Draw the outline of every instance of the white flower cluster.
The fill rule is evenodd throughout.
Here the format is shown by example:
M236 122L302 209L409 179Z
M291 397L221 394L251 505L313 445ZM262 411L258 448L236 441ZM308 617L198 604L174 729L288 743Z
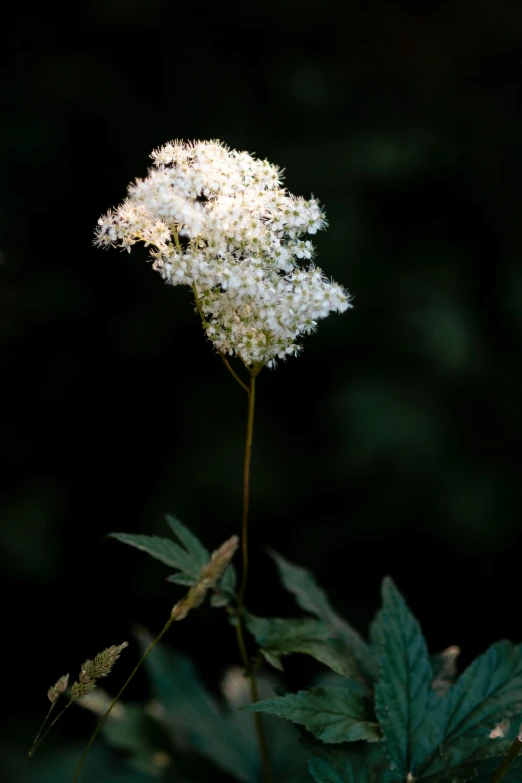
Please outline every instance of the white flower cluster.
M170 285L186 284L193 288L206 333L220 353L238 355L247 366L274 365L275 359L298 353L297 337L315 330L317 320L334 311L343 312L350 306L348 293L337 283L327 280L320 269L312 265L302 269L298 262L313 259L314 247L305 235L315 233L327 224L317 200L294 196L281 186L283 172L267 161L258 160L248 153L231 150L218 141L186 143L175 141L153 152L154 167L150 169L147 177L129 186L127 199L114 211L110 211L98 221L95 243L100 246L118 245L129 250L137 241L149 245L154 267Z

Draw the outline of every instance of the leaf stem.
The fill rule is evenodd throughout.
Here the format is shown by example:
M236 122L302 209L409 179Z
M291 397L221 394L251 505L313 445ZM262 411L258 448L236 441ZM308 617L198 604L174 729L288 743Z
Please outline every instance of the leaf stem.
M508 771L516 757L522 747L522 734L519 734L509 749L503 760L491 779L489 783L499 783Z
M77 767L73 781L75 783L78 779L81 770L92 745L95 739L108 717L110 713L121 697L123 693L139 669L155 646L159 642L171 625L177 618L173 613L163 628L157 636L149 645L143 654L140 660L131 673L118 693L114 698L101 719L98 724L85 749Z

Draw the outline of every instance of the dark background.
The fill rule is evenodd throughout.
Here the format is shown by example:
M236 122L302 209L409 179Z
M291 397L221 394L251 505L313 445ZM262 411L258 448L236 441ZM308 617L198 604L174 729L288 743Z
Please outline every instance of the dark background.
M315 571L338 609L363 630L378 606L380 579L390 573L421 620L431 649L460 644L464 664L500 637L521 641L520 583L522 266L520 233L522 8L519 2L353 3L283 0L254 4L178 4L165 0L101 0L68 8L20 6L7 26L9 61L2 87L0 326L2 380L0 539L3 652L2 764L9 768L25 753L46 709L46 690L65 670L74 674L83 659L130 636L134 621L159 630L182 589L163 581L167 568L103 536L111 530L165 534L164 513L176 514L212 549L239 529L245 398L204 339L187 289L167 287L146 261L146 250L103 252L92 247L92 232L98 216L123 199L128 181L146 174L150 150L172 139L217 138L283 166L291 192L316 195L324 203L331 227L316 236L319 264L354 295L354 310L323 321L301 356L259 376L252 487L250 607L260 614L297 615L263 550L267 545ZM172 632L171 642L194 655L212 688L227 664L238 660L233 634L221 614L206 607ZM56 731L54 743L88 734L93 722L79 710ZM298 660L288 663L290 684L304 685ZM112 686L137 656L132 646ZM145 680L138 680L134 693L146 692Z

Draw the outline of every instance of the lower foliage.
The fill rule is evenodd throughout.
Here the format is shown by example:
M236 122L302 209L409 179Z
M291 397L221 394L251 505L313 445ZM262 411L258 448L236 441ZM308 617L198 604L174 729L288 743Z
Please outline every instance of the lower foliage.
M259 701L251 705L247 684L241 669L230 669L222 683L223 700L216 699L203 684L192 661L161 643L145 661L153 696L145 705L118 703L102 729L107 744L119 754L126 770L107 777L132 783L161 778L189 783L235 780L255 783L263 778L251 712L263 713L273 777L279 783L303 783L312 779L319 783L462 783L473 780L488 783L516 738L522 718L522 647L507 641L496 642L458 677L456 664L459 650L455 646L435 655L430 654L418 623L391 578L383 579L381 604L366 639L332 608L327 596L310 572L271 552L284 586L308 616L294 619L256 617L245 610L245 624L259 648L259 659L282 672L282 657L297 653L310 655L329 669L311 686L296 693L284 691L277 674L261 673ZM167 518L176 539L113 533L114 538L144 551L175 570L169 580L190 588L197 584L211 556L201 542L176 519ZM231 624L235 625L236 577L232 564L212 587L211 605L227 610ZM103 714L110 699L99 688L79 702L95 713ZM98 751L85 767L84 783L99 781L99 766L106 751ZM30 779L39 783L61 779L48 760ZM522 780L522 763L516 761L503 779L509 783ZM152 640L144 630L137 637L144 650Z

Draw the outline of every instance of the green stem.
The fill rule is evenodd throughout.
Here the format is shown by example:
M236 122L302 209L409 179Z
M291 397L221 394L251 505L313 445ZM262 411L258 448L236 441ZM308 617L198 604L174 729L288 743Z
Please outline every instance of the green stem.
M16 773L11 779L10 783L14 783L18 779L26 765L34 754L50 730L70 705L73 702L70 700L45 730L44 729L54 708L58 701L53 702L40 728L24 761Z
M238 616L242 618L245 594L248 576L248 523L250 488L250 473L253 436L255 405L255 373L251 370L250 379L250 385L248 393L247 433L246 438L244 459L243 482L243 505L241 534L242 556L242 567L243 565L242 578L238 598Z
M45 730L42 734L43 727L48 718L50 713L49 713L39 733L35 739L33 745L28 753L28 756L31 757L52 728L73 702L72 698L58 714Z
M248 389L248 401L247 430L244 460L243 483L243 505L241 535L242 551L242 576L237 605L236 622L236 635L243 665L250 684L250 690L252 703L256 703L259 699L256 679L253 668L249 660L245 644L243 626L244 600L248 576L248 523L250 488L250 474L255 405L255 380L258 370L250 370L250 385ZM264 778L265 783L273 783L273 778L261 713L254 713L255 726Z
M259 701L259 697L256 679L253 668L248 658L244 637L242 620L237 616L236 627L236 634L242 662L249 681L251 700L253 704ZM273 777L269 757L268 748L261 713L254 713L254 717L255 727L263 772L263 778L266 783L273 783Z
M56 705L58 700L55 700L51 705L33 741L33 743L28 753L28 756L32 756L36 749L38 745L43 731Z
M120 690L114 698L99 722L84 751L76 770L73 783L76 783L83 765L96 737L107 719L110 713L121 697L123 693L139 669L155 646L159 642L176 618L175 614L171 616L159 634L149 645L143 654L140 660L129 676Z
M220 351L218 351L219 355L227 369L234 378L243 389L248 393L248 386L241 380L237 374L233 369L227 359L225 355Z
M499 783L508 771L516 757L522 747L522 735L519 734L509 749L502 762L491 779L490 783Z

